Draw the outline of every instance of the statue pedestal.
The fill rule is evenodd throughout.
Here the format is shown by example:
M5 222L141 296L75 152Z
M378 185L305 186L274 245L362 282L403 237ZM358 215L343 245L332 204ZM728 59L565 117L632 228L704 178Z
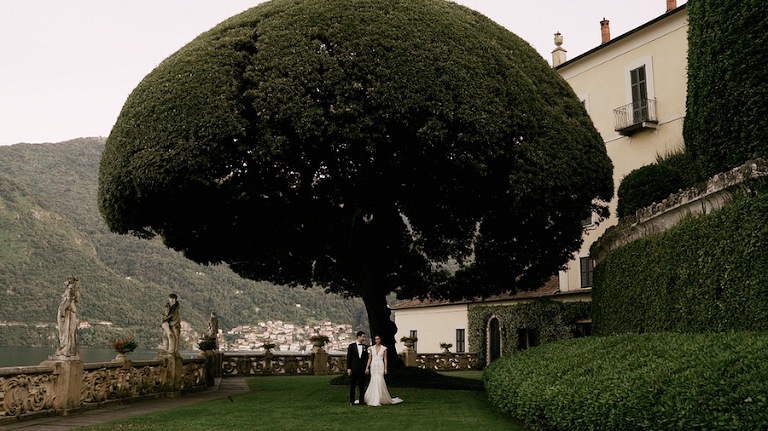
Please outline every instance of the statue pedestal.
M162 360L166 368L165 385L165 392L168 397L176 397L181 396L181 388L183 373L183 362L181 356L177 353L162 352L158 355L158 359Z
M417 353L414 349L410 347L406 347L405 352L405 359L404 357L405 366L410 367L416 367L417 365L416 356L417 358Z
M328 355L322 346L317 346L313 348L314 357L313 362L314 375L328 375Z
M83 363L78 356L66 357L63 359L53 356L40 364L47 365L55 367L53 373L56 377L53 385L54 401L54 408L58 411L62 412L62 415L77 411L81 408L81 392L84 372L83 371Z

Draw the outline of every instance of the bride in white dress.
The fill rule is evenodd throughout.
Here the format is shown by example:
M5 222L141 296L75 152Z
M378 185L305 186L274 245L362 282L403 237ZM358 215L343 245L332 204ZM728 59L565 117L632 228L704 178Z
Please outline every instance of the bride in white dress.
M386 346L381 345L381 339L377 334L374 338L375 344L369 349L368 361L365 372L371 375L370 383L364 395L364 402L370 406L378 406L388 404L397 404L402 402L403 400L397 397L392 398L388 391L384 377L387 372L387 363Z

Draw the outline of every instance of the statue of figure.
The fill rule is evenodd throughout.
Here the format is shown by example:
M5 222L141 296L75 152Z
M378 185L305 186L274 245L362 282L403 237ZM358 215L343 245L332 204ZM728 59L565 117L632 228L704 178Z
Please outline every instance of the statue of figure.
M59 335L59 347L55 353L55 357L78 357L77 334L78 324L77 309L77 305L80 299L80 295L79 280L70 275L65 282L65 289L58 309L57 320Z
M169 352L170 326L166 319L170 314L170 302L165 302L164 309L161 321L162 321L161 326L163 333L162 337L163 345L162 352Z
M211 314L208 327L208 337L213 339L217 338L218 332L219 322L216 313L212 311Z
M162 322L162 327L164 332L163 347L165 352L173 354L178 354L179 350L179 343L181 323L179 308L180 306L177 295L173 293L171 293L168 298L168 302L165 306Z

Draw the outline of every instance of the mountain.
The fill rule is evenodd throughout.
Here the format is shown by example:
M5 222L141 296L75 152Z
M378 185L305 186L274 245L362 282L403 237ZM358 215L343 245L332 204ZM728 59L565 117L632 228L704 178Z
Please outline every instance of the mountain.
M55 144L20 144L0 147L0 290L6 294L0 304L0 346L57 346L55 326L57 309L67 276L72 275L80 280L82 295L79 311L80 320L91 325L80 330L80 345L104 347L117 336L132 335L144 346L156 346L160 341L161 331L159 322L168 293L174 292L179 296L182 306L182 319L199 332L206 330L209 313L216 310L222 329L269 320L284 320L302 324L324 321L352 324L356 328L367 326L367 317L362 301L326 293L321 289L292 288L242 279L233 273L226 265L204 266L193 263L177 252L165 247L160 239L146 240L110 233L97 210L98 169L105 138L82 138Z

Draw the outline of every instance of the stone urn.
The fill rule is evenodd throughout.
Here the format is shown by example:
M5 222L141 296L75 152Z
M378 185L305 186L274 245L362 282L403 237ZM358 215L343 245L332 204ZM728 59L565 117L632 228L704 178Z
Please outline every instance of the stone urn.
M401 338L401 340L404 344L407 349L413 349L417 340L417 338L413 337L408 337L406 336Z
M317 351L323 348L325 344L329 341L329 337L322 335L315 335L311 337L310 338L310 342L311 342L313 346L313 350Z

